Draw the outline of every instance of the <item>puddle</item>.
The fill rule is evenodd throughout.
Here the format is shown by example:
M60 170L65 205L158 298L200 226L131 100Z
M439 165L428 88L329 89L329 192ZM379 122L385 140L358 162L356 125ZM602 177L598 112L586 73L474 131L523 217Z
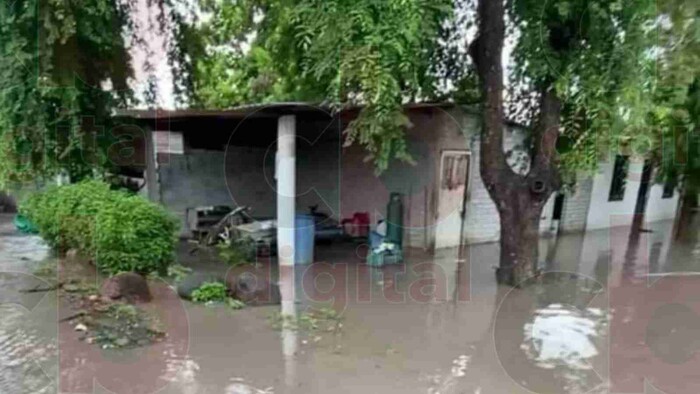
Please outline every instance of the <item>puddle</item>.
M496 287L492 268L498 260L497 244L474 245L460 256L457 250L442 250L434 256L411 251L405 265L371 268L358 264L355 245L336 244L316 251L321 263L280 272L274 265L260 268L274 279L281 278L283 305L249 307L239 311L180 302L165 283L153 285L154 302L150 307L168 327L169 340L142 349L100 350L78 340L72 327L57 324L56 292L29 294L17 292L42 282L28 274L50 256L36 237L19 237L5 223L0 226L0 314L0 393L56 392L59 388L74 392L271 394L275 393L582 393L643 392L644 379L667 392L700 392L694 350L700 348L699 330L683 330L698 323L700 276L662 274L699 271L700 243L673 243L669 223L656 224L633 244L634 253L607 231L560 236L558 241L543 239L541 256L549 256L543 267L547 272L531 286L515 290ZM332 308L342 316L342 329L325 330L323 325L309 330L271 325L271 316L290 315L299 321L318 308ZM181 263L211 272L226 271L226 267L182 252ZM691 305L686 309L667 305Z

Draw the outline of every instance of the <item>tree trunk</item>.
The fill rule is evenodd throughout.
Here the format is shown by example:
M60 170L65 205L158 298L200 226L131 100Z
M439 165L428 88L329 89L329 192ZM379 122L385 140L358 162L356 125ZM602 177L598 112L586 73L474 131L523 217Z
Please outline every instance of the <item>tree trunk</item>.
M501 228L500 255L499 266L495 275L499 283L516 286L536 274L538 266L539 233L540 217L543 205L536 201L532 201L527 192L523 194L521 188L515 188L507 197L503 208L499 210Z
M558 168L556 144L559 133L561 102L553 88L552 83L543 82L539 84L540 101L539 116L532 131L534 141L530 153L531 166L527 174L515 173L507 162L503 147L504 116L503 99L504 86L503 79L502 52L505 36L505 17L504 0L479 0L478 9L479 26L477 37L470 46L470 54L475 64L480 81L483 104L480 162L480 173L485 185L499 212L501 225L501 254L497 276L499 283L517 286L535 273L538 255L539 221L542 208L553 191L559 189L561 183Z
M675 234L676 239L683 239L688 234L690 229L692 226L692 220L694 212L698 205L698 197L695 189L684 184L680 191L679 204L677 211Z

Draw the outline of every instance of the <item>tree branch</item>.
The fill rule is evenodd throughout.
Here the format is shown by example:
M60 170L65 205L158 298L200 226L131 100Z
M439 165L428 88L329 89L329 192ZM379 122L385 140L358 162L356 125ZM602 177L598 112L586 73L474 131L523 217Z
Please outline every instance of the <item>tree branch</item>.
M549 196L553 190L559 189L561 182L560 175L558 169L558 153L556 149L556 145L559 135L561 111L562 104L553 87L549 86L542 90L539 116L537 124L534 130L534 145L532 153L532 165L528 177L535 182L542 182L541 186L543 187L541 194L545 197Z

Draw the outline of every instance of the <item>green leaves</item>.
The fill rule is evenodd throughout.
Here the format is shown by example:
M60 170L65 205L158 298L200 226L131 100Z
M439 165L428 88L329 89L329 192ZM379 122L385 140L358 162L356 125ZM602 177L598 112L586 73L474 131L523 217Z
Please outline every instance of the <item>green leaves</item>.
M86 181L76 184L50 188L45 191L32 196L20 206L20 211L36 224L40 235L50 245L64 251L70 248L76 249L83 255L93 260L100 271L110 274L125 272L135 272L146 274L153 272L165 273L168 266L172 261L176 239L176 223L163 208L148 201L140 196L128 194L122 191L111 190L108 184L98 181Z
M402 109L402 103L434 96L436 82L432 67L433 58L438 48L437 41L442 22L451 15L452 0L298 0L293 1L247 0L236 2L213 1L206 4L206 11L223 17L202 25L200 31L209 53L197 61L195 97L200 105L224 107L242 103L289 100L331 103L335 108L362 105L358 118L349 125L347 144L357 142L366 148L379 171L386 169L391 159L410 159L403 138L408 123ZM244 38L253 35L248 51L241 49Z
M126 46L121 33L126 21L126 3L104 0L69 1L59 0L16 0L0 4L0 143L0 187L12 181L23 181L67 171L77 178L106 164L96 152L101 145L93 143L95 130L84 127L83 119L89 117L96 119L94 124L109 128L111 111L114 106L125 102L129 94L125 88L127 79L131 74ZM116 91L108 92L100 84L109 80Z
M512 94L510 108L518 108L519 121L533 126L538 114L536 106L522 106L522 98L529 92L541 90L553 86L563 102L560 138L560 168L567 181L574 179L579 171L593 171L601 158L607 158L610 153L641 146L637 141L657 143L655 128L648 116L656 106L654 97L659 88L656 67L649 51L657 44L654 29L648 28L659 17L655 1L560 0L554 1L517 0L510 3L508 11L514 33L515 43L509 85L525 90L525 94Z
M228 294L226 286L220 282L206 282L192 292L192 300L195 302L205 303L212 302L222 302L228 300ZM234 302L231 308L238 309L242 309Z

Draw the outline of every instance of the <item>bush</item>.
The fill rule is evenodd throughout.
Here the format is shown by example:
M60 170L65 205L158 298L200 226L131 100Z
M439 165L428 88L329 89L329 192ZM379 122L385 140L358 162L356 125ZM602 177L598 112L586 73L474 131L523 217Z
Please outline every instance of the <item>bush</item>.
M87 243L92 239L91 235L94 228L94 218L103 205L110 202L114 197L108 185L94 180L72 185L50 187L44 191L33 195L20 205L20 213L24 214L37 228L40 234L49 245L63 251L69 248L75 248L82 251L91 247Z
M108 184L98 181L86 181L81 183L50 188L27 199L20 207L20 212L35 224L40 234L50 246L55 247L62 251L72 248L93 259L100 271L110 274L131 271L146 274L154 271L164 273L172 261L176 237L176 223L163 208L146 200L139 196L122 191L111 190Z

